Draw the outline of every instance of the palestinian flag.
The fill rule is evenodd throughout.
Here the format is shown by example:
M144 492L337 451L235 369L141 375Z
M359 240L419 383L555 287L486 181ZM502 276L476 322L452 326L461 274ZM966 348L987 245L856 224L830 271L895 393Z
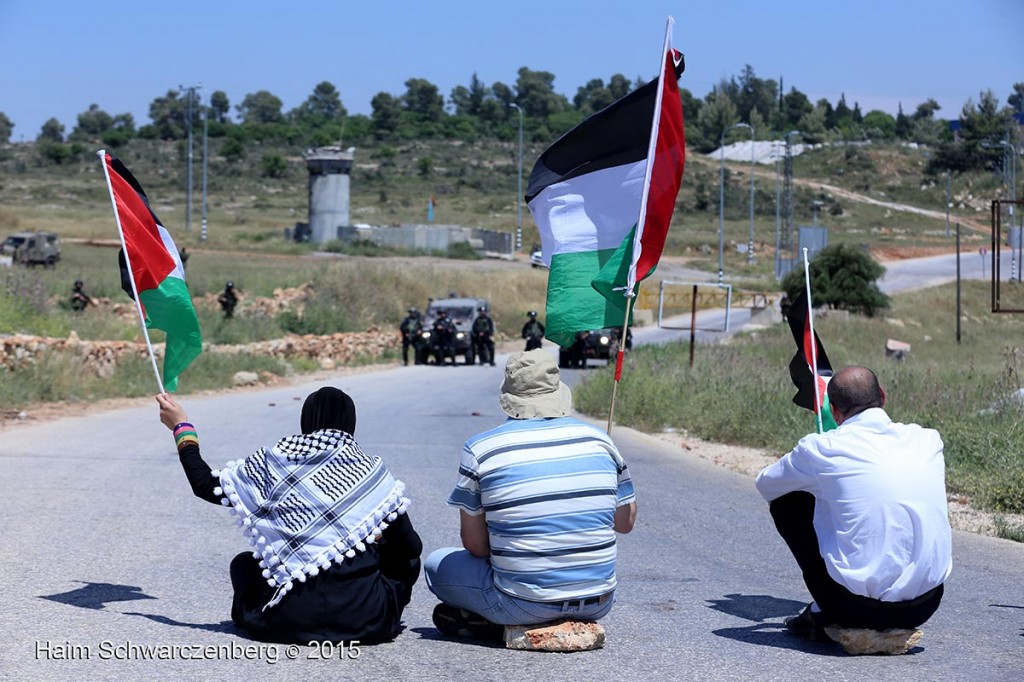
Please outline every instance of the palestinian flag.
M682 110L677 81L684 68L683 55L669 47L667 43L661 76L584 120L544 151L534 166L525 197L541 235L543 260L550 266L546 314L546 337L565 348L572 344L576 332L622 325L627 293L633 296L635 284L653 272L660 258L682 176L685 154Z
M788 320L798 350L789 364L790 377L798 390L792 401L797 405L818 414L819 410L816 399L813 368L814 364L813 360L816 356L818 375L818 395L822 404L821 415L822 427L826 431L836 428L836 424L829 407L826 391L828 382L834 372L822 344L816 332L812 336L806 292L802 290L791 305Z
M101 152L123 248L119 254L122 287L134 300L137 291L147 328L161 329L166 333L164 365L164 388L169 391L176 391L179 375L201 352L202 341L198 321L184 277L184 269L177 249L170 235L150 208L149 201L142 187L121 161L107 153Z

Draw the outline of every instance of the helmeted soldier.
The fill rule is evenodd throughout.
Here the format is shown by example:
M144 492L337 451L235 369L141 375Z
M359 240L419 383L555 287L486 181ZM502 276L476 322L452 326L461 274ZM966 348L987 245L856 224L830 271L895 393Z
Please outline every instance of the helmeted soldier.
M218 301L223 311L225 319L232 318L234 310L238 302L238 298L233 281L227 281L224 290L218 297Z
M489 316L486 306L481 306L471 328L472 334L472 344L474 353L479 359L481 365L486 364L495 365L493 336L495 329L493 321Z
M524 325L522 329L522 338L526 340L526 351L533 350L541 347L541 343L545 333L545 328L543 324L537 320L537 312L531 310L528 314L528 320Z
M441 308L438 313L431 330L431 342L436 365L444 364L447 357L451 357L451 364L455 366L455 343L456 327L448 317L447 310Z
M91 304L95 305L95 301L85 293L83 280L76 279L73 284L73 288L70 300L71 309L76 312L84 310L87 306Z
M414 363L419 364L420 359L418 350L420 343L420 337L422 330L422 324L419 317L418 310L414 307L408 308L408 314L402 321L400 325L400 331L402 335L402 350L403 364L408 366L408 351L410 346L413 346Z

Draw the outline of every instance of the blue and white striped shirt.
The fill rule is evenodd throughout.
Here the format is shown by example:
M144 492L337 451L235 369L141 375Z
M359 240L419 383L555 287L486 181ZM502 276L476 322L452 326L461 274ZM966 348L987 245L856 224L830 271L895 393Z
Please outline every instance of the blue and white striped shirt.
M475 516L485 512L488 527L495 584L501 591L525 599L544 602L578 599L601 595L615 588L616 539L613 528L615 508L635 501L633 485L624 460L607 434L573 417L548 419L510 420L469 440L462 451L458 482L447 503Z

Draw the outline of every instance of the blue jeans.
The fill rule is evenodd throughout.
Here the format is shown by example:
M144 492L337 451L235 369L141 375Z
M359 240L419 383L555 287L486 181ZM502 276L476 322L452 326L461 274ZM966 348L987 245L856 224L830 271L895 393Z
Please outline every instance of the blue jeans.
M601 603L582 605L578 601L543 603L518 598L507 594L495 586L493 571L489 560L475 557L466 550L455 548L442 548L431 553L424 565L425 577L429 590L444 603L478 614L490 622L505 625L523 625L544 623L568 618L576 620L598 620L609 612L614 602L614 595Z

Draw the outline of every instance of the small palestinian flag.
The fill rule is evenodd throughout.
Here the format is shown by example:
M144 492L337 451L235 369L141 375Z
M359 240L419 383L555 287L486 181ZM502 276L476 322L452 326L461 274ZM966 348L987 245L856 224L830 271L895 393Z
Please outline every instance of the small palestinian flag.
M789 365L790 376L798 391L792 400L795 404L816 414L819 412L815 390L812 358L816 356L818 373L818 395L822 404L821 415L822 428L826 431L836 428L836 424L829 407L826 391L828 381L834 373L824 348L816 332L812 336L806 292L802 291L791 304L788 316L788 321L798 349ZM813 346L815 356L811 356Z
M202 343L198 320L184 277L184 269L177 249L170 235L150 207L148 198L139 183L121 161L109 154L102 154L117 223L125 247L119 254L122 288L134 299L136 290L142 306L146 327L163 330L166 334L163 381L166 391L176 391L179 375L201 353Z

